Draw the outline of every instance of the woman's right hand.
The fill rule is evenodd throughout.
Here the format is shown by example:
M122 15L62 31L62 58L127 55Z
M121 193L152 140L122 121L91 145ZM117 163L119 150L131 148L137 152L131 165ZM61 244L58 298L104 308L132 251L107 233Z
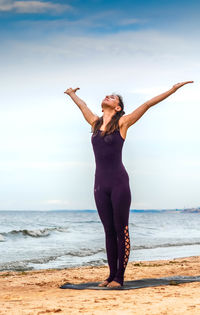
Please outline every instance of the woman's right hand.
M79 89L81 88L74 88L76 89L69 88L63 93L70 95L72 93L74 93Z

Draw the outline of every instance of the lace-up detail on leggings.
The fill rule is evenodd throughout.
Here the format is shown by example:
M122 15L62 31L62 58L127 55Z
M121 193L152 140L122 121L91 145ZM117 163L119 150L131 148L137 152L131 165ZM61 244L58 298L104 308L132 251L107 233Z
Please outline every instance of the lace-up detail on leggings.
M125 269L126 267L129 259L130 251L130 240L128 226L125 226L124 230L125 246L125 252L123 265Z

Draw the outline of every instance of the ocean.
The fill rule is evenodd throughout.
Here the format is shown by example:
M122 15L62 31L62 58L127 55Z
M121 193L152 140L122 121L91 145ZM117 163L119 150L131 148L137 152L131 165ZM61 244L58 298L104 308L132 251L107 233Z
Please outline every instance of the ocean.
M59 211L0 211L0 271L10 270L15 271L21 271L54 268L52 269L68 268L82 266L94 266L107 264L107 260L105 248L105 238L103 226L96 210L75 210L71 211L67 210ZM129 261L161 260L200 255L200 213L152 212L151 211L137 212L131 211L129 219L129 229L131 250L130 254Z

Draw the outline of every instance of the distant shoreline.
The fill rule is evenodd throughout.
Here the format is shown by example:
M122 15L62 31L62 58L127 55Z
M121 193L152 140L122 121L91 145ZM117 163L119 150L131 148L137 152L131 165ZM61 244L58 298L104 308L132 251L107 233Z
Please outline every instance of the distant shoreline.
M131 209L130 212L141 213L145 212L145 213L149 212L150 213L167 212L174 213L200 213L200 207L196 208L178 209ZM0 212L21 212L25 211L34 212L97 212L97 210L93 209L78 209L74 210L66 209L62 209L44 210L16 210L12 209L14 210L0 210Z

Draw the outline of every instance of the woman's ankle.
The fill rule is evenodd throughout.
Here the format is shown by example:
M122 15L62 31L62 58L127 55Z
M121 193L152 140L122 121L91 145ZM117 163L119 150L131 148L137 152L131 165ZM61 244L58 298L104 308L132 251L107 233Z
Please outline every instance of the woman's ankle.
M113 280L115 276L111 276L111 275L105 280L109 282L113 281Z
M124 279L123 278L115 277L114 276L113 281L115 281L121 284L122 287L124 283Z

